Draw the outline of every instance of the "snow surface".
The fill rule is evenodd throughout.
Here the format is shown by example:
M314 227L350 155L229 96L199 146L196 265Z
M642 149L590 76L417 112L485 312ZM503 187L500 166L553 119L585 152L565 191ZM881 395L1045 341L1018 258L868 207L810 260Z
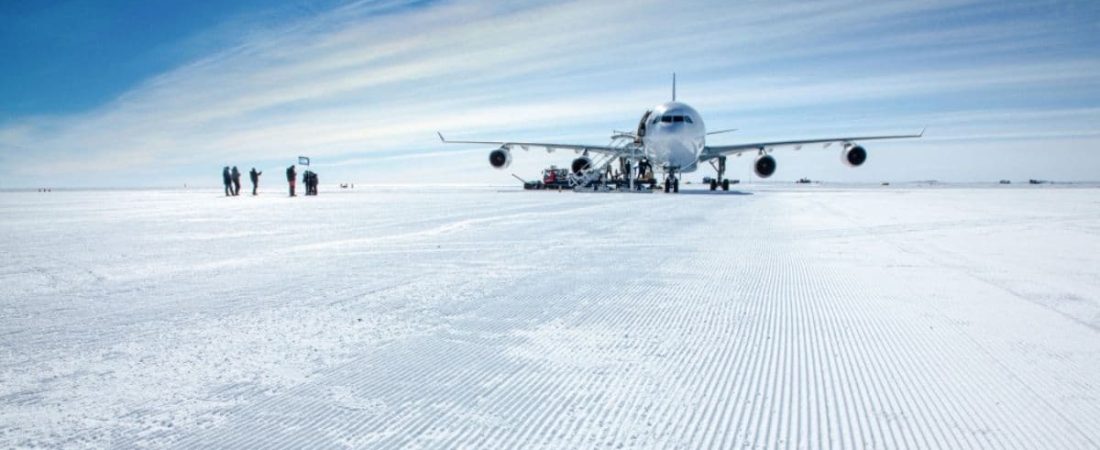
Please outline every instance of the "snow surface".
M257 197L224 198L214 191L0 192L0 447L198 447L225 448L455 447L505 448L731 447L1092 448L1100 447L1100 188L1041 188L757 187L726 194L584 194L487 189L361 189L290 199L273 192Z

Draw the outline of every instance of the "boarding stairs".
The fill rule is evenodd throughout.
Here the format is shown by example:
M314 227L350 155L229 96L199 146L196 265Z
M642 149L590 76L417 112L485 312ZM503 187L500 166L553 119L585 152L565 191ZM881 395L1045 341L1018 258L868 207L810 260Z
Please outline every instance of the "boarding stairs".
M629 139L623 136L619 135L613 137L609 146L622 149L622 152L615 154L600 154L592 159L591 163L587 169L583 170L580 174L570 173L569 178L570 185L575 189L589 188L599 184L606 184L604 177L608 170L608 166L613 163L621 157L634 159L639 152L632 138Z
M579 174L570 173L570 183L575 188L584 188L589 187L600 182L606 173L608 166L619 156L608 154L602 154L592 159L590 166Z

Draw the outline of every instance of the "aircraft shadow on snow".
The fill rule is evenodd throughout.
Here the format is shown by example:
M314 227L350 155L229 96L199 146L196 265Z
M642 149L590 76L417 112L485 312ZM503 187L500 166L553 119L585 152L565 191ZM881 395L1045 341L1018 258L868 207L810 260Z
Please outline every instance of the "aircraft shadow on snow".
M727 196L735 196L754 195L752 192L740 191L735 190L725 191L694 190L681 190L677 195L684 195Z

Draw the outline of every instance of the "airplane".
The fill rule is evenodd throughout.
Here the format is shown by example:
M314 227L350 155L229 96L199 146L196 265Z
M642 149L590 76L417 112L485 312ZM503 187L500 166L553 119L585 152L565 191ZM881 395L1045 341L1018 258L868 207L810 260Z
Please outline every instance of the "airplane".
M673 73L672 101L658 105L643 114L634 132L615 132L612 136L612 143L607 146L509 141L446 140L441 132L437 132L441 142L449 144L474 144L500 146L489 154L490 166L505 170L511 163L513 149L545 148L549 153L559 149L570 150L583 155L573 160L571 168L576 186L588 186L599 180L613 160L619 159L628 188L641 188L641 184L632 179L635 162L640 167L657 167L664 175L664 192L679 192L679 175L693 172L706 162L717 171L717 177L710 180L710 190L729 190L729 180L725 178L727 156L753 152L758 153L753 168L758 177L767 178L773 175L778 167L771 153L775 147L792 147L798 149L807 144L824 144L825 149L834 143L841 144L841 160L849 166L858 167L866 162L868 152L858 141L916 138L923 137L924 129L918 134L845 137L762 142L728 145L706 145L706 136L736 131L730 129L707 132L702 116L690 105L676 100L676 77ZM589 154L602 155L602 159L597 161ZM655 178L649 185L654 188Z

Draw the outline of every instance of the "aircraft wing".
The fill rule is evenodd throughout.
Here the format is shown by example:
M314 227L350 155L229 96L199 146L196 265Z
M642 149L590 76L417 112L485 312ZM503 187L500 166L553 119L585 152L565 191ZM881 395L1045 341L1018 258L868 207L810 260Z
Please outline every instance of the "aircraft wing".
M623 148L607 146L571 144L504 141L457 141L445 139L441 133L436 132L443 143L460 144L476 144L493 145L507 148L510 150L516 147L526 150L531 147L542 148L549 150L572 150L576 152L590 152L617 155L624 152Z
M776 147L793 146L797 147L808 144L824 144L841 143L847 144L855 141L878 140L913 138L923 137L924 129L919 134L905 135L889 135L831 138L798 140L751 143L721 146L706 146L700 155L700 160L704 161L725 155L732 155L747 152L768 149Z

